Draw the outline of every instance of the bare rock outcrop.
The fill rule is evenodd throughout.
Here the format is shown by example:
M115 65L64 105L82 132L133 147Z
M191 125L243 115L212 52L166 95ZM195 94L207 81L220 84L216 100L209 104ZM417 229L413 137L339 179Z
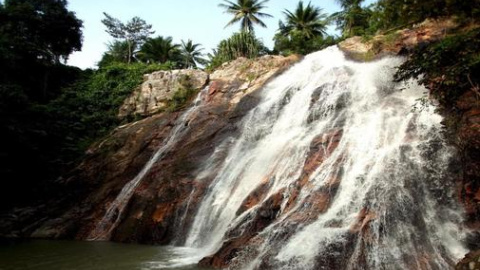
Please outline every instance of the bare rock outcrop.
M365 40L364 38L357 36L347 39L339 43L339 48L346 53L346 55L353 59L360 61L366 61L373 60L388 54L399 54L405 51L407 51L422 43L435 41L445 37L448 32L458 26L452 19L434 20L428 20L416 25L410 29L404 29L391 32L387 34L377 35L369 40Z
M144 116L151 115L163 109L167 106L169 100L171 100L177 91L183 88L191 88L191 90L200 90L208 83L209 75L205 72L200 70L188 69L183 70L159 71L144 75L144 81L124 102L119 111L118 117L122 118L131 114L138 114Z

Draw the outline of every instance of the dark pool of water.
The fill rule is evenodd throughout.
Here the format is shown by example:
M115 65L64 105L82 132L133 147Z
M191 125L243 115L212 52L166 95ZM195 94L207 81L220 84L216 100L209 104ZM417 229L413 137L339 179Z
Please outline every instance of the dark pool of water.
M204 269L196 266L195 263L199 258L192 259L195 255L195 250L178 248L123 244L104 242L60 241L36 240L16 243L0 244L0 270L24 270L28 269L43 270L84 270L88 269L115 270L138 270L163 269L186 270L197 270Z

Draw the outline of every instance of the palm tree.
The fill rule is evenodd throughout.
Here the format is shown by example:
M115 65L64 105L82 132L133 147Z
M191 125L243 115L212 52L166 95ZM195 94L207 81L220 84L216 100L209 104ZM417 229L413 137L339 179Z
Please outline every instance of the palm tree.
M237 22L241 21L241 31L249 32L253 31L253 24L257 24L265 28L266 26L264 22L260 18L272 17L270 14L259 12L267 6L263 5L270 0L262 0L264 1L256 0L236 0L236 3L227 0L223 0L226 4L222 3L218 5L226 10L224 11L235 16L225 27L232 25Z
M179 60L180 53L178 44L173 44L172 37L165 37L159 36L157 37L148 39L142 46L138 54L141 60L147 62L153 62L164 63L168 61L172 61L174 62Z
M348 37L357 34L362 34L358 31L359 27L362 30L368 26L368 20L369 14L368 9L363 9L360 4L365 0L337 0L343 10L332 14L330 18L335 21L339 29L341 29L344 37Z
M204 64L208 61L201 57L204 55L200 52L204 49L200 48L201 44L194 44L190 39L186 42L182 40L182 44L180 49L181 53L184 63L184 67L187 68L196 68L198 63L199 64Z
M361 5L359 4L365 0L336 0L337 3L344 9L346 9L351 6L356 5Z
M286 24L280 21L279 28L280 33L285 36L292 35L294 32L299 33L307 40L312 38L316 36L322 36L326 34L326 28L328 23L326 19L327 15L323 13L321 8L315 7L309 3L305 8L302 1L300 1L294 13L288 10L283 11L286 17Z

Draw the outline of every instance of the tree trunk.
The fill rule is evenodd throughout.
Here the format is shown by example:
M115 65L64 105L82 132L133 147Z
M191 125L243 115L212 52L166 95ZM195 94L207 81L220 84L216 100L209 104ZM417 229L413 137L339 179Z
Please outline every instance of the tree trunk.
M128 49L128 56L127 63L130 64L131 62L132 54L131 41L127 39Z

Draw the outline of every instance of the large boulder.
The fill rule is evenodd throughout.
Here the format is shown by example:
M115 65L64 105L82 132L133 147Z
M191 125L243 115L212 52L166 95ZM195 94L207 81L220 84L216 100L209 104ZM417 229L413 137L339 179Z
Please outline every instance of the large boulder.
M151 115L158 112L163 109L168 105L168 101L172 99L177 91L187 88L191 90L201 90L208 82L209 77L207 73L201 70L187 69L182 70L158 71L144 75L144 81L124 102L119 111L118 117L122 118L128 115L135 114L144 116Z

